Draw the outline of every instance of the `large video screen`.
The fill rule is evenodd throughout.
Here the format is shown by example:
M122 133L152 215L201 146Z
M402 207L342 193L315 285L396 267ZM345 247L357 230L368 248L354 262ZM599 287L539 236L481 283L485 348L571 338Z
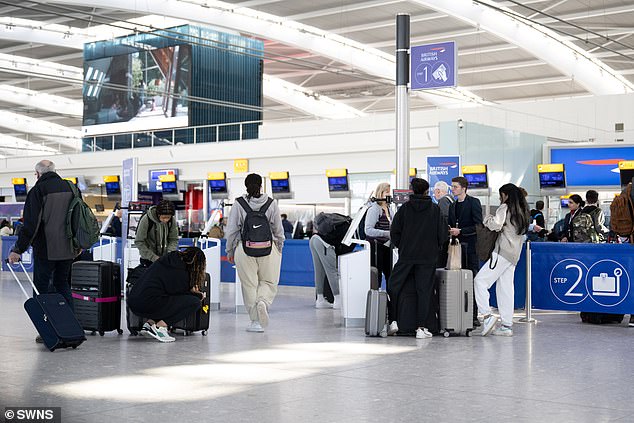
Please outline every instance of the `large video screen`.
M540 172L539 175L540 184L540 188L566 188L564 172Z
M187 44L86 61L84 65L84 75L83 99L84 105L83 124L86 135L188 126L189 96L190 89L191 49Z

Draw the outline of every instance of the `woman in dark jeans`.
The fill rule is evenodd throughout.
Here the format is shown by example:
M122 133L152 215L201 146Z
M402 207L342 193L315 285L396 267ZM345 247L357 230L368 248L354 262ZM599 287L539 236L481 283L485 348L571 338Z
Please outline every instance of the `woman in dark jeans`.
M389 207L386 201L373 201L366 213L364 230L366 235L366 240L370 242L371 248L371 265L377 268L379 272L379 277L382 273L385 276L386 284L389 279L392 268L392 253L389 242L390 240L390 229L392 217ZM384 198L389 195L391 191L389 183L380 183L374 192L372 197L379 198Z
M155 261L132 288L127 299L130 309L134 314L148 319L139 333L144 336L154 338L161 342L173 342L176 340L168 334L168 327L184 319L198 310L205 295L200 289L204 284L206 276L206 261L204 253L199 248L189 247L182 251L173 251Z

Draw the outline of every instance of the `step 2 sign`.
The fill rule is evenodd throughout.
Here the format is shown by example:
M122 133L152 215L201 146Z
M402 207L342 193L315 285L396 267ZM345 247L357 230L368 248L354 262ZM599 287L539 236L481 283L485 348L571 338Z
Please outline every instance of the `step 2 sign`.
M455 87L457 84L457 50L454 42L439 43L412 47L410 56L411 58L411 89L416 90L446 88Z
M627 244L582 244L560 243L533 243L531 248L532 256L532 272L533 304L535 308L545 309L627 314L634 312L634 300L631 288L631 271L634 267L634 247Z

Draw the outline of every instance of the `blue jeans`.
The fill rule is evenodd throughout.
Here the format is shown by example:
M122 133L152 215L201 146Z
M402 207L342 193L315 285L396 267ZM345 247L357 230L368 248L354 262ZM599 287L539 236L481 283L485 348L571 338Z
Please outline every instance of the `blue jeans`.
M33 259L34 263L33 281L40 294L45 294L49 292L49 286L52 282L54 288L54 292L61 294L66 300L72 309L74 310L70 281L71 268L73 260L54 261L38 257L34 255Z

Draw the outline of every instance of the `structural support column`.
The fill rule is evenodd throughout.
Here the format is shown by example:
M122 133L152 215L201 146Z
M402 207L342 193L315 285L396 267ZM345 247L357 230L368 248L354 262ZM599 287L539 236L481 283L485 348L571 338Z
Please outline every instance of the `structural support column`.
M408 90L410 59L409 55L410 41L410 14L398 14L396 17L396 131L396 189L409 189L409 95Z

